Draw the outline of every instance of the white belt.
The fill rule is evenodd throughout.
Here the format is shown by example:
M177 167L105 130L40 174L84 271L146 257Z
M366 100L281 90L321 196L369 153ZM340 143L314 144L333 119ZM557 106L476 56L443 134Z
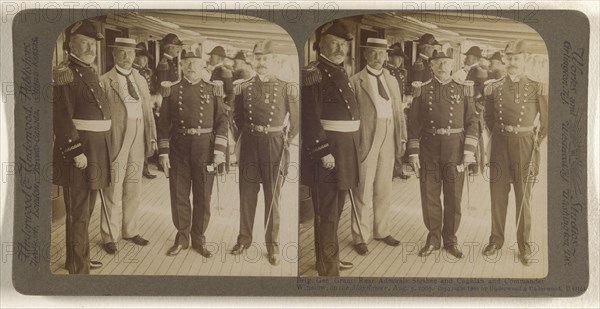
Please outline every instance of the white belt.
M324 130L328 131L343 132L353 132L358 131L360 124L360 120L319 120Z
M110 130L111 126L111 120L90 120L76 119L72 119L74 125L76 129L81 131L104 132Z

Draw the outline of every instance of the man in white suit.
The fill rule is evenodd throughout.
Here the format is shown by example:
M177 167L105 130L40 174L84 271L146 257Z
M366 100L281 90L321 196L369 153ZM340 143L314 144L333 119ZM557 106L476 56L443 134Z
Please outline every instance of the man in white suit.
M140 195L141 191L144 156L150 157L157 148L155 123L151 107L151 97L146 79L137 71L132 69L133 61L135 57L136 43L134 39L124 38L116 38L114 45L108 46L113 48L112 53L115 65L112 69L100 77L103 88L107 95L113 117L112 122L112 162L111 171L113 178L111 185L105 190L106 196L106 205L108 217L101 215L101 234L104 249L108 254L113 254L118 250L116 244L121 235L125 239L141 246L147 245L148 241L139 235L137 211L141 200Z
M364 255L368 253L367 243L373 233L374 239L382 241L391 246L397 246L401 243L390 234L389 211L391 204L391 189L394 161L401 158L406 148L406 125L401 103L401 95L397 80L383 66L387 57L388 44L386 39L368 38L363 54L367 62L367 66L362 70L350 78L360 110L361 123L360 128L361 143L360 147L359 186L356 196L357 216L352 215L352 231L354 248L359 254ZM369 210L372 203L373 221L370 221Z

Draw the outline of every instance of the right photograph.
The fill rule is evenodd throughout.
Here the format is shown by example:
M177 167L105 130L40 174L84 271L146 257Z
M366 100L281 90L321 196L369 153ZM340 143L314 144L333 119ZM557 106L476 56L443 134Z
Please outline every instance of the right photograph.
M301 78L301 176L299 212L299 276L394 277L478 278L545 278L548 272L547 172L548 96L548 53L544 41L534 29L518 21L494 16L448 12L391 12L347 17L331 21L318 27L305 44Z

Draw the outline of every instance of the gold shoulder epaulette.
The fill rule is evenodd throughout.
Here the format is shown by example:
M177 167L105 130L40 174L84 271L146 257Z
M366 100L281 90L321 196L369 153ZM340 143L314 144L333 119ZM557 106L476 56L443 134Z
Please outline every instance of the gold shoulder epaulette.
M73 82L74 78L73 72L69 66L65 64L60 64L60 65L53 67L52 74L53 78L53 82L57 85L65 85L70 83Z
M213 80L215 81L209 81L207 82L213 86L213 93L216 97L217 96L223 97L224 95L223 81L217 80Z
M461 81L457 80L453 80L457 83L463 85L463 93L465 96L472 97L474 94L474 82L470 80Z
M233 81L234 90L234 94L236 95L240 95L242 91L242 84L252 79L254 77L250 77L246 79L240 79Z
M318 61L314 61L302 69L302 80L303 86L311 86L317 84L321 81L322 78L321 73L318 67L317 66Z
M168 70L168 63L166 58L162 58L159 62L158 67L157 65L157 70L161 71L165 71Z
M412 87L412 91L413 97L419 97L421 94L421 88L423 84L423 82L419 81L415 81L411 83Z

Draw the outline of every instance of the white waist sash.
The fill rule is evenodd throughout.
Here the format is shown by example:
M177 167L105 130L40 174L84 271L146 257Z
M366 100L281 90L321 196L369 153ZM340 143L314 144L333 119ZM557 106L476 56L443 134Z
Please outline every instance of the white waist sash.
M324 130L328 131L343 132L354 132L359 130L360 120L319 120Z
M100 132L104 132L110 130L111 126L111 120L90 120L76 119L72 119L73 123L77 130L84 131Z

